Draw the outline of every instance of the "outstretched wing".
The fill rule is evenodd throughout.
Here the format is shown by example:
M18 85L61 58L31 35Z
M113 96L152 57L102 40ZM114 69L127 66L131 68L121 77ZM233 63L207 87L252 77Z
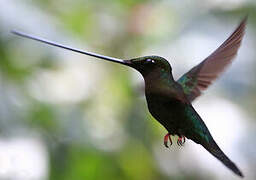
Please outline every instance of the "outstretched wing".
M181 77L178 81L182 86L187 97L191 102L200 95L203 90L207 89L210 84L219 76L232 61L236 55L239 48L244 35L246 25L247 17L245 17L236 29L231 35L224 43L202 62L193 68Z

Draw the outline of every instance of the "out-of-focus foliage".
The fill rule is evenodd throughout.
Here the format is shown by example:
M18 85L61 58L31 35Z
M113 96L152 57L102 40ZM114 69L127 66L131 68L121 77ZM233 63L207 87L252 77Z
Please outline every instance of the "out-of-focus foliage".
M180 148L174 144L169 151L162 144L162 138L167 131L151 117L147 109L145 98L141 91L142 77L136 72L126 67L51 47L12 35L8 32L14 28L65 44L110 56L126 59L146 55L156 54L167 58L173 66L175 76L180 75L201 61L224 41L243 17L249 13L248 29L238 57L226 74L207 91L205 96L195 104L216 140L228 155L237 163L248 179L255 179L256 145L255 141L256 115L255 111L256 85L255 81L256 5L254 1L246 0L227 1L223 0L167 1L127 0L89 1L53 0L24 1L10 0L5 2L0 1L1 10L0 15L0 160L0 174L0 179L38 179L67 180L94 179L132 179L136 180L147 179L215 179L236 178L233 174L209 154L189 140L184 147ZM28 155L17 155L13 144L17 138L36 141L26 151ZM21 157L21 168L17 163ZM23 147L24 143L20 143L17 147Z

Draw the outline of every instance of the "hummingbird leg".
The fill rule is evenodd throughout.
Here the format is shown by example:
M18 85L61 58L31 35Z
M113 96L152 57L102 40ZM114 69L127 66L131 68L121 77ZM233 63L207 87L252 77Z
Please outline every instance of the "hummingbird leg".
M164 137L164 144L166 148L169 148L168 143L168 139L170 142L170 147L172 144L172 142L170 133L167 133Z
M177 141L178 146L183 146L184 145L186 141L185 136L179 136L178 140Z
M171 135L169 135L170 147L172 144Z

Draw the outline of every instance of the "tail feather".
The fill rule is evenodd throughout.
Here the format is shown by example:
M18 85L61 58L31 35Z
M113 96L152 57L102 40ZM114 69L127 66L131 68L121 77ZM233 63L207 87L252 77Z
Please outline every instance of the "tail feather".
M243 173L242 173L236 165L226 156L216 143L213 139L212 139L210 144L204 145L203 143L202 146L215 157L222 162L222 163L236 174L241 177L244 177Z
M190 115L187 122L189 124L188 128L185 129L182 134L186 136L188 138L199 144L200 144L209 152L215 157L222 162L225 166L231 170L236 174L241 177L244 177L242 173L238 168L222 151L214 140L209 131L207 127L201 118L197 113L192 106L188 106L191 108L189 110L193 112L192 117L190 112L189 116Z

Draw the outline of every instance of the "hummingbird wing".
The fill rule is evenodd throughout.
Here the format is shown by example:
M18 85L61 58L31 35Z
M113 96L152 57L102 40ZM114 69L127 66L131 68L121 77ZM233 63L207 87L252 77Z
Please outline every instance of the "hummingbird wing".
M234 163L227 157L214 140L209 131L207 127L201 118L191 105L186 106L186 114L188 118L187 117L186 123L185 121L186 126L182 131L181 133L187 137L187 138L192 140L197 143L202 145L206 150L219 160L227 167L231 170L236 174L242 177L244 177L242 173Z
M219 76L232 61L236 55L241 44L245 31L247 17L245 17L236 29L226 41L209 56L203 61L178 79L178 83L182 85L184 91L187 96L188 100L191 102L196 98L201 95L201 91L206 90L210 84Z

